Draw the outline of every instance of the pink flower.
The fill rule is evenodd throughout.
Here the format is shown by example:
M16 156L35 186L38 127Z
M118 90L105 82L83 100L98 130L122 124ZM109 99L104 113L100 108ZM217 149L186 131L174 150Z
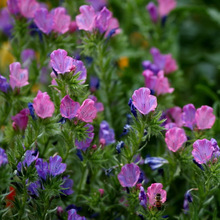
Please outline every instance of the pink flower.
M181 108L176 106L177 107L170 108L167 113L168 117L167 123L168 122L172 122L177 123L175 124L179 127L182 127L183 123L182 118L182 110Z
M21 69L21 64L19 62L15 62L11 64L10 63L9 70L10 68L10 73L11 73L9 77L10 77L10 84L13 90L16 87L20 88L29 84L28 81L28 70L26 69Z
M58 49L53 51L50 56L50 64L55 71L59 74L59 73L62 74L69 72L71 72L71 71L73 67L73 58L67 56L67 52L66 51L62 49Z
M162 94L171 93L174 91L174 88L170 88L170 85L167 77L164 77L164 72L162 71L160 71L157 76L158 76L157 81L155 88L155 90L157 94L158 95Z
M60 109L60 110L62 117L66 118L71 119L75 117L79 108L80 108L80 104L79 103L72 100L69 95L67 95L61 100Z
M122 31L121 30L119 27L119 23L117 19L115 18L111 18L109 22L107 30L105 34L105 37L110 37L118 34Z
M165 141L168 147L168 149L174 152L175 152L179 149L180 149L183 144L184 143L188 140L187 139L185 132L182 128L174 127L170 129L166 132L165 137Z
M42 8L38 9L35 13L34 17L34 21L37 26L43 33L48 34L52 31L54 23L53 19L54 19L53 15L51 13L50 14L46 8Z
M173 59L171 54L164 55L166 56L165 66L164 68L165 74L168 74L173 72L177 70L178 68L177 64L176 63L175 59Z
M40 6L40 4L35 0L19 0L18 3L18 7L19 5L20 12L24 17L29 18L33 18L36 11Z
M16 14L20 12L20 10L18 4L18 0L7 0L7 5L8 11L12 14Z
M82 104L78 110L77 113L77 117L78 119L88 123L88 122L92 122L95 117L96 117L97 111L94 105L94 101L90 99L86 99Z
M212 156L214 150L214 146L213 148L211 141L210 141L206 139L202 139L204 140L199 140L195 141L193 145L193 149L192 154L197 163L202 164L203 164L210 160Z
M95 24L97 29L98 28L100 32L100 33L104 33L107 29L109 25L110 20L112 17L112 13L105 7L103 7L103 8L96 17Z
M132 163L131 164L127 164L122 167L121 171L118 175L118 179L120 183L123 187L134 187L136 184L139 178L140 174L140 169L136 164Z
M78 80L82 80L83 81L78 84L82 84L85 83L87 76L87 72L86 67L85 67L83 62L80 60L73 59L73 64L75 67L76 68L74 74L75 75L79 72L81 72L78 78Z
M150 70L146 70L141 74L144 76L145 80L145 86L150 89L152 90L156 90L155 89L157 81L157 76Z
M79 10L82 13L76 16L76 23L80 31L81 30L89 31L91 32L95 26L95 22L96 14L94 8L91 6L86 5L82 5Z
M160 183L152 183L154 184L150 184L152 185L148 187L147 191L148 201L151 206L155 206L156 199L155 201L156 194L160 194L161 196L161 201L163 204L166 200L167 192L161 188L163 188L163 185Z
M19 113L14 116L11 117L11 118L14 122L17 127L19 127L19 129L24 130L26 129L28 122L28 115L30 114L29 109L26 108L26 109L21 110Z
M195 117L196 109L193 104L188 104L184 106L183 109L182 117L183 123L185 127L189 127L192 131L195 124L196 124Z
M132 96L134 106L138 109L138 111L145 115L152 111L154 111L157 106L157 98L155 96L151 95L150 94L150 90L147 88L142 87L141 89L135 90Z
M159 13L161 17L168 15L170 12L171 11L175 8L176 8L176 0L157 0L159 5L158 7Z
M39 117L44 119L45 118L52 117L54 110L55 110L53 102L50 100L50 96L47 93L47 92L42 93L41 91L38 91L38 93L36 97L34 98L33 102L33 106L36 113Z
M51 11L51 15L52 14L54 18L54 22L53 29L54 31L62 34L66 33L69 29L70 21L71 23L71 18L70 16L66 14L66 9L62 7L59 7L54 9Z
M215 116L213 113L213 108L210 107L206 105L202 106L196 110L195 117L196 122L198 129L202 130L205 129L209 129L214 125L216 117Z

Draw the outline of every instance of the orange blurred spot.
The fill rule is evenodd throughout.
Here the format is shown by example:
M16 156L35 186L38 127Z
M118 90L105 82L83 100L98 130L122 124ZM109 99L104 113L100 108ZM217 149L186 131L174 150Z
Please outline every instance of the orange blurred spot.
M33 93L37 93L39 89L39 84L34 84L31 89L31 90Z
M9 64L13 63L15 60L14 56L11 54L10 49L11 51L11 46L9 42L4 42L1 47L0 50L0 58L1 56L0 63L0 68L4 71L6 70L3 70L7 67L8 69Z
M0 0L0 8L6 7L7 5L7 0Z
M129 61L127 57L125 56L121 57L120 57L118 61L118 66L119 64L120 69L124 69L124 68L128 67L129 63Z

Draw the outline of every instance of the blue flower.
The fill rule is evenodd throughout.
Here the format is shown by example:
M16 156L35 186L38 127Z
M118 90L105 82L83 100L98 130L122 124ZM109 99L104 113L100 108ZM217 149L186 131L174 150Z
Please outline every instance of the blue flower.
M132 114L133 114L136 119L137 117L137 111L134 105L133 104L132 100L130 97L128 104L130 106L130 110Z
M36 118L34 111L33 104L34 103L28 103L28 108L30 112L30 114L33 120L37 119Z
M149 165L150 166L152 170L154 170L162 166L167 163L169 162L165 159L161 157L146 157L145 161L144 162L144 163Z
M124 146L124 142L122 141L118 142L118 143L116 147L116 149L118 154L121 153L121 148L125 147Z
M3 165L8 163L8 162L7 156L4 149L0 148L0 167Z

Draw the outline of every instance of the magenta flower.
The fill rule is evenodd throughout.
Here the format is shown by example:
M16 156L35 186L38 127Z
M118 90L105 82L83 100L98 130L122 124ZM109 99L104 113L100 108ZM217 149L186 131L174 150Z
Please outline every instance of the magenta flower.
M79 103L72 100L69 95L67 95L61 100L60 109L60 110L62 117L66 118L71 119L75 117L79 108L80 108L80 104Z
M151 95L150 94L150 90L147 88L142 87L141 89L135 90L132 96L134 106L138 109L139 112L145 115L152 111L154 111L157 106L157 98L155 96Z
M99 33L104 33L108 28L109 23L111 18L112 18L112 14L105 6L99 13L96 17L95 24L96 28L99 28L97 29L101 32Z
M157 94L158 95L162 94L171 93L174 91L174 88L170 88L170 85L167 77L164 77L164 72L162 71L161 70L158 74L157 82L156 85L155 90Z
M94 8L91 6L86 5L82 5L79 10L81 14L77 15L76 18L76 23L79 29L79 30L83 30L92 32L93 28L95 27L95 23L96 15Z
M91 124L86 124L85 127L88 128L87 131L87 138L85 140L79 141L76 139L75 141L75 145L78 147L76 148L84 151L86 151L86 150L90 145L94 137L94 132L93 134L94 128Z
M144 76L145 80L145 86L150 89L152 90L156 90L155 89L157 82L157 76L150 70L146 70L141 74Z
M156 6L153 2L149 2L147 6L146 7L146 8L148 11L150 15L150 17L152 21L152 22L156 23L158 20L158 11Z
M39 117L44 119L45 118L52 117L54 110L55 110L53 102L50 100L50 96L47 93L47 92L42 93L41 91L38 91L38 93L36 97L34 98L33 103L33 107L35 111L35 112Z
M196 110L195 117L196 122L198 129L202 130L205 129L209 129L214 125L216 117L215 116L213 113L213 108L210 107L206 105L204 105L202 106Z
M67 56L67 52L66 51L62 49L58 49L53 51L50 56L50 64L55 71L59 74L63 74L71 71L73 67L73 58Z
M148 187L147 191L148 201L151 206L155 206L156 199L155 201L156 194L160 194L161 196L161 201L163 204L166 200L167 192L161 188L163 188L163 185L160 183L152 183L154 184L150 184L152 185Z
M54 23L54 18L52 14L48 12L49 11L45 8L42 8L38 9L35 13L34 17L34 21L37 26L43 33L48 34L52 31Z
M54 9L51 11L51 15L52 14L54 18L54 22L53 29L54 31L62 34L66 33L69 29L70 21L71 23L71 18L70 16L66 14L66 9L62 7L59 7Z
M69 31L70 33L74 33L78 28L76 22L75 21L71 21L69 27Z
M7 5L8 11L12 14L18 14L20 11L18 4L18 0L7 0Z
M197 163L202 164L203 164L210 160L212 156L214 150L214 146L213 148L211 141L210 141L206 139L202 139L204 140L199 140L195 141L193 145L193 149L192 154Z
M93 122L93 119L96 117L97 111L94 105L95 104L93 100L89 99L86 99L82 104L78 110L77 113L77 117L78 119L88 123L89 122Z
M182 120L185 127L189 127L192 131L195 124L196 124L195 117L196 109L193 104L188 104L183 107Z
M28 108L21 110L20 112L11 118L15 123L15 124L19 129L24 130L26 129L28 122L28 116L30 113Z
M134 187L136 184L139 178L140 174L140 169L136 164L132 163L131 164L127 164L122 167L121 171L118 175L118 179L120 183L123 187Z
M40 4L35 0L19 0L18 3L18 7L19 5L20 12L24 17L29 18L33 18L36 11L40 6Z
M176 152L183 144L184 143L188 140L187 139L185 132L182 128L181 128L174 127L170 129L166 132L165 137L165 141L168 147L168 149L174 152Z
M10 72L10 86L11 86L13 90L15 87L20 88L29 84L28 81L28 70L26 69L21 69L21 64L19 62L15 62L9 65L11 66L9 66Z
M73 64L75 67L76 68L74 74L75 75L79 72L81 72L78 78L78 80L82 80L83 81L79 83L81 84L85 83L87 76L87 72L86 67L85 67L83 62L80 60L73 59Z
M173 72L177 70L178 68L177 64L175 60L176 59L173 59L171 54L164 55L166 56L165 66L164 68L165 74L168 74Z
M176 8L176 0L157 0L159 5L158 7L159 13L161 17L167 16L170 12L171 11Z

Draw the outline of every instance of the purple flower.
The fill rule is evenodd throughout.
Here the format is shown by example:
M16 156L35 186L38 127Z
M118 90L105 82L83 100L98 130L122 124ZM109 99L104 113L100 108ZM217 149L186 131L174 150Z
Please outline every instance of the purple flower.
M188 189L184 196L184 203L183 204L184 212L186 215L189 209L189 203L192 203L193 202L193 198L190 192L193 190L199 190L197 188L193 188L189 190Z
M153 171L154 170L157 169L167 163L169 162L165 159L161 157L146 157L146 160L145 158L144 163L149 165Z
M3 31L5 34L10 36L11 30L13 26L14 21L10 16L9 12L8 12L7 8L4 8L0 10L0 31Z
M8 11L12 14L18 14L20 11L18 4L18 0L7 0L7 5Z
M137 117L137 110L134 105L132 100L130 97L128 104L130 108L131 113L133 114L136 119Z
M7 93L7 92L10 87L9 83L8 83L6 78L1 75L0 76L0 90L3 92Z
M196 124L195 117L196 109L193 104L188 104L183 107L182 120L185 127L189 127L192 131L195 124Z
M79 216L76 211L75 209L70 209L68 212L68 220L86 220L86 218L84 217Z
M34 121L36 118L34 111L33 103L28 103L28 108L31 116Z
M32 183L30 183L29 187L28 185L28 190L30 195L39 197L39 193L38 190L41 186L39 179L38 181L36 181Z
M43 159L39 158L38 158L35 165L37 172L39 176L40 177L45 180L46 180L46 179L48 172L48 163L45 161L44 163Z
M112 19L112 14L105 6L98 14L96 17L95 23L96 27L100 32L100 33L104 33L108 28L111 17Z
M156 66L161 70L163 70L165 66L166 60L166 59L165 55L161 54L159 50L160 49L154 48L152 48L151 47L150 52L153 57L153 61Z
M83 127L89 128L85 131L87 131L87 138L85 140L79 141L76 139L75 141L75 145L78 147L76 148L81 150L86 151L86 150L90 145L94 137L94 135L93 130L94 132L94 128L91 124L87 124Z
M100 125L99 136L99 140L102 139L106 140L105 141L106 146L107 145L115 143L115 134L113 129L111 128L110 127L107 121L102 121Z
M29 67L32 61L35 57L35 51L31 49L26 49L24 50L23 50L21 54L21 58L23 65L23 67Z
M79 77L78 76L77 80L83 80L78 84L82 84L85 83L87 76L87 71L85 67L83 62L80 60L73 59L73 61L72 65L74 65L76 69L75 70L74 75L75 75L80 72Z
M62 158L58 155L54 156L56 157L50 157L49 160L48 173L53 176L56 176L63 173L66 170L66 166L68 166L64 163L60 163L62 162Z
M2 148L0 148L0 167L3 165L8 163L7 155L6 154L4 149Z
M74 67L73 62L73 58L67 56L67 52L66 51L62 49L58 49L53 51L50 56L50 64L55 71L59 74L63 74L69 72L71 72L73 67Z
M93 7L96 11L100 11L103 7L107 5L107 0L87 0L87 2L89 2Z
M34 21L37 26L43 33L48 34L52 31L54 23L54 18L51 12L50 14L46 8L39 8L35 13L34 17Z
M132 96L134 106L138 109L139 112L145 115L152 111L154 111L157 106L157 98L154 96L150 95L150 90L147 88L142 87L141 89L135 90Z
M67 95L61 100L60 109L60 110L62 117L70 119L73 119L76 115L77 112L80 107L80 104L79 103L72 100L69 95Z
M197 163L202 164L207 163L211 158L214 150L214 146L213 148L211 141L207 140L208 139L204 139L202 140L198 140L193 143L193 149L192 154L194 158Z
M220 149L218 145L216 140L213 138L210 140L212 145L214 149L213 154L214 157L220 157Z
M99 78L95 76L91 76L90 79L90 83L89 84L91 92L95 92L98 88L99 90L100 82Z
M144 207L145 208L146 208L147 200L147 195L143 187L141 185L140 189L139 196L140 205Z
M121 171L118 175L118 179L120 183L123 187L134 187L138 180L140 175L140 169L136 164L132 163L131 164L127 164L122 167Z
M64 176L66 177L63 177L63 181L64 183L60 186L65 189L62 190L60 191L66 195L71 195L74 191L72 189L73 185L73 181L71 178L70 180L68 176Z
M142 62L142 65L145 70L149 70L153 72L155 74L156 74L161 70L154 64L150 62L152 61L146 60Z
M23 162L23 165L29 167L32 163L33 162L37 160L39 153L38 151L32 150L27 150L25 153L25 158Z
M146 8L148 11L150 15L151 20L155 23L158 21L158 11L156 6L153 2L149 2L147 6L146 7Z

